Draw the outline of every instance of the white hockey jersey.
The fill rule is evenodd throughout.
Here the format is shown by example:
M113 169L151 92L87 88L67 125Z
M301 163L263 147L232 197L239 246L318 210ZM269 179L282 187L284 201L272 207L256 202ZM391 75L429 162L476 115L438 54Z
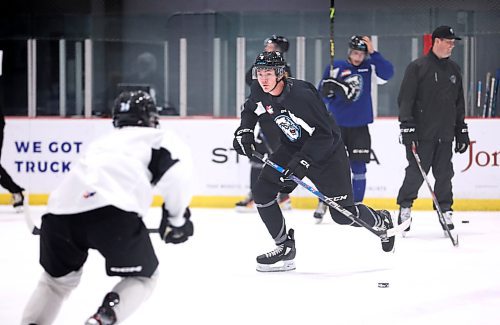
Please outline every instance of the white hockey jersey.
M48 212L55 214L73 214L111 205L123 210L135 212L142 216L146 215L148 209L152 201L154 186L164 200L166 208L172 217L171 221L174 226L181 226L184 222L183 215L191 200L192 194L192 157L189 149L181 139L171 132L164 130L146 127L124 127L112 131L89 144L79 161L72 166L72 170L68 173L57 188L50 194L48 204Z

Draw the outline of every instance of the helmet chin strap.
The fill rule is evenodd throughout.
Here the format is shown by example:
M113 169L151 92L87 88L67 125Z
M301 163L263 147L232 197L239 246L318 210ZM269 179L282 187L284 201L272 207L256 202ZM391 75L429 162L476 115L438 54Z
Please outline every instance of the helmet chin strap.
M270 93L276 88L279 83L279 82L283 80L283 77L279 78L276 79L276 83L275 86L268 92Z

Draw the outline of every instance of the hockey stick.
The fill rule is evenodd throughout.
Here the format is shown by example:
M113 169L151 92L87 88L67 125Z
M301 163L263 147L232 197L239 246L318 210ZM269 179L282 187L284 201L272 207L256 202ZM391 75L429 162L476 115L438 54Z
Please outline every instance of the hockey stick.
M373 228L364 221L355 216L350 212L337 203L331 198L327 197L317 190L292 174L288 178L306 189L313 194L330 207L336 210L341 213L355 223L360 226L365 228L374 234L382 239L394 236L399 233L400 233L410 225L411 220L409 219L402 223L402 224L390 229L384 230L378 230ZM273 162L263 155L253 150L252 155L259 159L267 165L273 168L277 171L283 174L286 170L284 168Z
M483 111L482 116L483 118L487 118L488 116L488 107L490 95L490 89L491 73L487 71L485 85L484 90L485 90L484 94Z
M329 41L330 45L330 78L334 78L334 56L335 52L334 35L334 23L335 7L334 0L330 0L330 13L329 17L330 31L330 37Z
M424 170L423 169L420 158L417 152L416 145L413 141L411 149L423 178L424 179L431 194L432 199L437 211L439 219L441 224L444 225L445 231L452 242L453 246L457 247L459 243L458 240L458 235L454 238L445 220L439 204L430 183Z

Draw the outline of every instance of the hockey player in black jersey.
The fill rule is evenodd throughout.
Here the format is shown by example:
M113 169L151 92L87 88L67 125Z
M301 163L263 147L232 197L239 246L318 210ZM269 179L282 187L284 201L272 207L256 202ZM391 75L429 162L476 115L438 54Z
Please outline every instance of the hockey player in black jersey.
M394 228L390 213L384 209L376 211L362 204L354 205L349 163L337 124L326 108L315 86L305 81L287 78L284 73L285 61L280 52L263 52L257 57L253 67L253 77L259 82L252 84L251 93L244 105L241 115L241 123L234 134L233 146L239 154L251 157L255 147L253 130L260 117L268 113L282 131L280 147L271 155L271 160L282 166L286 166L285 175L266 165L263 169L252 191L257 209L276 245L275 249L257 257L257 271L283 271L295 269L294 259L296 251L295 246L294 229L287 231L284 218L277 202L277 192L291 192L298 185L284 176L292 174L301 179L307 176L322 194L328 197L333 198L336 202L372 227L383 229ZM340 224L356 226L351 220L336 210L330 208L330 213L334 221ZM382 249L387 252L393 251L394 237L382 238Z
M270 117L262 117L256 125L255 135L256 141L256 148L259 152L268 154L274 152L279 145L279 141L281 131ZM264 41L264 47L263 51L269 52L278 51L283 54L289 50L289 42L287 38L283 36L272 35ZM251 192L242 200L236 203L236 211L241 212L256 212L256 207ZM251 170L250 173L250 189L254 186L263 167L263 163L258 159L254 157L250 159ZM280 206L283 210L291 210L291 200L288 193L280 193L278 198ZM254 80L252 76L253 64L245 76L245 82L250 88ZM285 73L287 77L292 77L291 69L289 65L285 65Z
M40 262L44 270L43 274L24 311L21 325L33 324L44 325L52 324L64 300L78 284L90 248L96 249L105 259L107 276L121 276L120 281L105 295L101 305L85 324L90 325L106 325L121 322L133 313L151 294L156 284L158 261L148 231L142 220L151 204L153 186L164 198L163 214L159 228L160 237L167 243L181 244L194 234L188 205L192 195L192 162L189 149L174 133L158 129L158 114L153 100L146 92L123 92L116 100L113 109L114 130L89 144L83 156L49 197L47 212L42 218L40 238Z

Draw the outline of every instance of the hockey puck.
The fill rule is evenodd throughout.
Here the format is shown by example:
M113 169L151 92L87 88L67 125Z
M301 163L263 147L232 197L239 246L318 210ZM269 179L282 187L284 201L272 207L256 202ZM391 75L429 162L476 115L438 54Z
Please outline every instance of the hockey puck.
M379 288L387 288L389 287L389 283L387 282L379 282L378 285Z
M469 223L469 220L462 220L462 223Z

